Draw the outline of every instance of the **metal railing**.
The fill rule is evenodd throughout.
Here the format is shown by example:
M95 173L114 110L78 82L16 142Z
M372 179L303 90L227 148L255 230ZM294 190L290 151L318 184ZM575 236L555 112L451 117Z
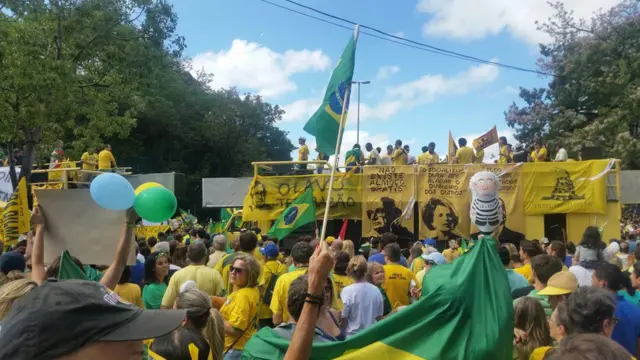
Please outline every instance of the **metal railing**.
M104 171L86 170L76 167L73 168L40 169L32 170L31 174L47 174L47 181L31 182L32 187L33 186L61 185L61 189L69 189L69 184L82 185L89 185L93 177L94 177L106 172ZM125 167L121 168L117 168L115 171L121 175L132 175L131 167ZM54 179L50 181L49 176L51 174L56 174L60 172L60 180Z

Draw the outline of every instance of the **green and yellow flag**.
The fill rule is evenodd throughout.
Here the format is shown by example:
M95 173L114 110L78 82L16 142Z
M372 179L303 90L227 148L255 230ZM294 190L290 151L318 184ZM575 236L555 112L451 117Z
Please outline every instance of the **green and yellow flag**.
M315 221L315 205L313 197L313 190L311 186L309 186L300 197L297 198L281 215L276 221L268 233L268 237L274 237L281 241L284 238L294 230L304 225Z
M317 150L327 155L331 155L335 154L336 144L338 140L341 116L344 108L345 114L343 121L346 122L346 115L349 105L349 94L353 76L355 61L355 53L358 34L358 28L357 26L333 72L326 90L323 101L320 107L308 121L304 127L304 131L316 137Z
M61 256L58 274L58 280L68 280L72 279L79 280L90 280L90 279L82 268L76 264L69 252L66 250L64 250L61 255Z
M496 252L496 239L485 237L453 263L432 268L425 276L421 300L396 313L342 342L326 342L313 344L311 359L336 359L391 360L399 359L416 360L420 359L493 360L512 358L513 325L513 309L509 285L505 270ZM248 341L242 356L242 360L273 359L283 359L290 341L279 337L275 331L269 328L263 328Z

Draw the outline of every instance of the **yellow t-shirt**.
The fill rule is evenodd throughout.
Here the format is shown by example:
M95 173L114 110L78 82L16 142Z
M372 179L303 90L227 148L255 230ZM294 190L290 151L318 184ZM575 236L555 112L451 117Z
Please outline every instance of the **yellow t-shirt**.
M485 154L484 150L479 150L481 151L476 152L476 159L475 163L482 164L485 156Z
M460 249L456 250L449 249L445 249L442 253L445 258L447 262L447 263L451 263L455 259L461 255Z
M287 304L288 292L292 282L307 271L307 267L300 267L293 271L284 274L279 277L275 285L270 307L269 307L273 314L282 314L282 321L285 323L289 322L290 315L288 311Z
M135 284L131 283L122 283L124 284L119 284L115 286L114 292L122 299L141 308L143 308L142 298L141 294L141 290L139 286Z
M439 155L436 153L430 154L429 151L418 156L417 160L418 164L422 165L426 165L435 163L439 163Z
M100 152L98 156L98 169L110 169L112 168L112 164L115 164L115 160L112 153L109 151L105 149Z
M345 275L339 275L334 273L333 276L334 283L335 285L336 295L339 299L342 291L345 287L350 285L354 283L353 279Z
M222 277L219 272L204 265L189 265L173 274L170 280L166 291L162 300L162 306L171 308L174 304L175 300L179 294L180 286L187 281L192 280L196 282L197 288L204 292L210 296L224 296L224 285Z
M501 145L500 148L499 163L507 163L508 161L508 156L507 145Z
M547 155L547 151L546 147L541 147L539 150L535 151L534 152L535 155L534 162L542 162L546 161Z
M409 295L411 283L412 280L419 284L413 272L401 265L395 264L384 265L385 277L382 287L386 292L393 310L400 306L405 306L409 305Z
M227 295L231 293L234 287L230 284L229 278L230 272L230 267L233 263L235 259L238 254L243 254L253 256L252 254L247 254L243 252L237 252L223 256L221 260L217 263L214 269L220 274L223 281L224 290L224 294ZM262 281L263 269L264 263L258 259L257 259L260 266L260 274L259 283L263 282ZM261 258L263 256L260 254Z
M398 148L400 149L395 149L393 154L392 157L393 165L395 166L406 165L408 161L408 156L404 149Z
M83 160L82 169L85 170L96 170L97 168L97 162L96 155L94 154L90 154L86 151L81 157L82 162ZM95 165L88 164L86 163L88 162L92 163Z
M533 281L531 264L526 264L521 267L514 269L515 272L520 274L524 276L531 283L529 284L533 284Z
M473 149L465 146L458 149L456 153L456 157L458 158L458 164L470 164L473 162L473 158L474 154Z
M308 160L309 150L308 146L305 144L300 147L298 153L298 161L306 161Z
M257 313L260 296L259 290L255 287L251 288L242 288L230 294L221 309L220 312L224 320L228 321L233 328L239 331L244 331L243 335L238 339L238 335L225 335L225 350L229 348L233 345L233 349L242 350L251 336L256 333L257 326Z
M272 312L269 308L269 304L265 304L263 300L266 291L274 275L279 276L286 273L287 269L285 265L275 260L270 260L263 266L262 287L260 297L260 303L258 311L259 317L261 319L272 319Z
M418 288L422 288L425 275L426 275L426 269L424 268L418 272L415 276L416 276L416 281L417 285L416 285Z
M422 270L425 266L425 262L423 258L421 257L419 257L415 259L414 258L410 265L410 270L415 274L416 274Z
M263 263L264 263L265 259L260 250L258 247L256 247L251 255L254 259L258 260L258 262Z
M530 355L529 360L543 360L547 352L553 348L550 346L542 346L544 347L539 347L534 349L532 353Z

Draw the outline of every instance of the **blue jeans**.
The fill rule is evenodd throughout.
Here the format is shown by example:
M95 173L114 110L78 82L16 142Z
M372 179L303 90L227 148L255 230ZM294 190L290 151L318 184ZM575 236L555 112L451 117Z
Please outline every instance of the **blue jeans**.
M231 349L224 355L224 360L239 360L241 359L242 351L243 350Z

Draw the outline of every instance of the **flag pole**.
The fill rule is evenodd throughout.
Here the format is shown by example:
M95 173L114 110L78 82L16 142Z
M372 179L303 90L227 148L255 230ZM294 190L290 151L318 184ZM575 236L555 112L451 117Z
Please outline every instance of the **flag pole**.
M336 143L334 160L332 166L329 185L329 190L328 188L326 203L321 232L320 241L325 241L325 239L328 221L328 217L331 203L331 199L336 170L338 165L338 161L340 152L340 148L347 111L347 105L349 101L350 92L352 84L350 82L345 89L345 95L343 101L342 111L340 119L339 129L337 141ZM356 43L359 35L359 25L355 25L355 37Z

